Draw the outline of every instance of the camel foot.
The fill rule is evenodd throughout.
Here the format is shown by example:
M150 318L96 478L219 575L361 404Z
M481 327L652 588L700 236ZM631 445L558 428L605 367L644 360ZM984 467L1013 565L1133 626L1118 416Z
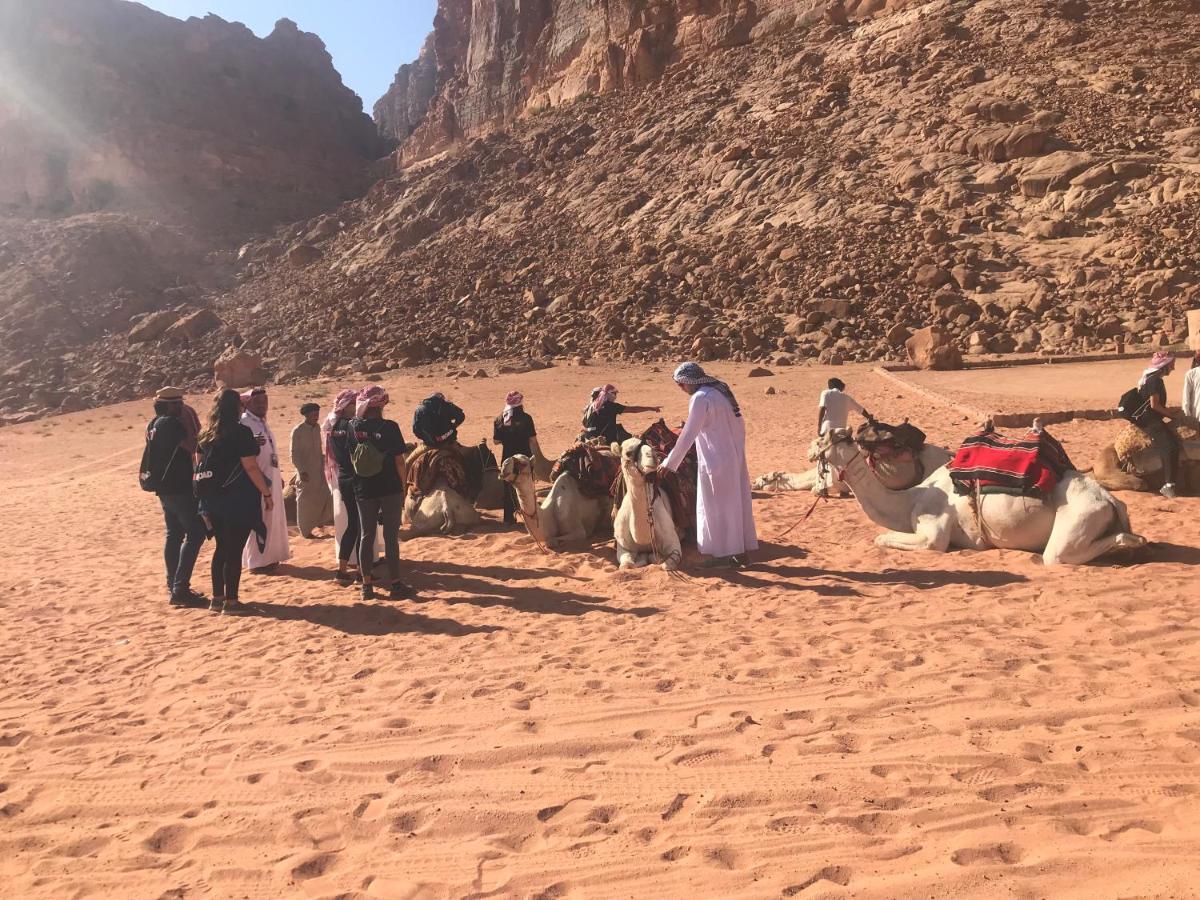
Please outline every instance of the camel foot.
M1145 547L1148 543L1147 539L1143 536L1130 533L1122 533L1115 536L1114 541L1114 547L1122 549L1139 549Z

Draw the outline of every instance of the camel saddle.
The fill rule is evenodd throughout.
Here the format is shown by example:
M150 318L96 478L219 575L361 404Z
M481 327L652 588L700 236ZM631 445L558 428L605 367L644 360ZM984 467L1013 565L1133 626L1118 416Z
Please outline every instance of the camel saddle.
M999 434L989 427L965 440L953 459L947 466L957 493L964 495L979 494L1004 494L1042 499L1049 497L1063 476L1074 467L1061 444L1046 431L1031 430L1023 438L1010 438Z
M1137 456L1153 447L1153 441L1145 431L1133 423L1128 423L1127 427L1118 435L1113 444L1118 463L1123 471L1132 474L1138 474ZM1172 431L1184 449L1180 457L1184 460L1192 458L1188 451L1190 445L1200 442L1200 422L1185 418L1168 423L1167 428Z
M408 457L406 471L406 485L409 495L419 498L428 494L439 481L444 481L447 487L465 496L469 495L469 480L463 458L456 446L436 447L421 445Z
M694 446L685 456L677 472L672 472L660 469L655 478L656 487L667 497L675 524L687 535L694 536L696 527L698 459ZM660 419L643 432L639 440L653 448L660 460L665 459L673 449L678 440L678 434L667 426L664 420ZM618 509L623 499L624 491L624 479L617 477L611 492Z
M925 447L926 437L925 433L905 419L900 425L892 425L870 418L859 427L855 437L856 443L871 457L889 457L903 455L918 456Z
M620 460L609 448L599 441L580 441L575 444L560 457L551 470L549 480L552 485L564 472L576 480L582 493L589 498L596 499L610 496L616 482L620 480Z

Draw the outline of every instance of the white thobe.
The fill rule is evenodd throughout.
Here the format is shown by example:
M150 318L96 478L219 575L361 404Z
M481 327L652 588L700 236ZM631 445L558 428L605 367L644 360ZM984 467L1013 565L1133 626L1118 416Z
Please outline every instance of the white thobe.
M264 420L246 410L242 415L241 423L249 428L260 441L258 459L258 465L269 482L273 500L272 511L263 510L267 534L265 551L259 551L256 534L251 534L243 553L243 566L249 569L260 568L288 560L290 555L287 520L283 497L283 485L276 442L270 428Z
M1193 367L1185 374L1182 398L1182 408L1184 415L1194 419L1200 418L1200 367Z
M696 445L698 460L697 543L701 553L716 557L739 555L758 548L752 509L750 480L745 455L745 422L735 414L731 403L721 392L709 386L702 386L691 395L687 421L675 446L663 464L667 469L676 470L692 446Z

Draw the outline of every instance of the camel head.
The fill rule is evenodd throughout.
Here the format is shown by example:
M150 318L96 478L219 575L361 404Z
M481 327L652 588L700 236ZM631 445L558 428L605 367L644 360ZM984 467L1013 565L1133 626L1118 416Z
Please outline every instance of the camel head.
M859 452L850 428L837 428L829 431L815 442L810 450L810 460L822 464L838 466L845 466Z
M628 439L621 444L619 455L623 472L627 475L639 474L644 477L651 475L657 472L659 461L657 454L651 446L643 442L641 438L634 437Z
M532 466L530 458L519 453L505 459L501 465L499 478L503 481L510 483L514 483L523 476L532 475Z

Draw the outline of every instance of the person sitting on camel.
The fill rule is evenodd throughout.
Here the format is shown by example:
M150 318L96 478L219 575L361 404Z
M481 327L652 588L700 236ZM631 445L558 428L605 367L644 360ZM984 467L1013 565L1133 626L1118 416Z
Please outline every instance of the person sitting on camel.
M428 447L454 449L461 453L461 449L458 445L457 429L465 420L465 414L461 408L449 401L439 392L422 401L415 410L413 420L413 431L417 438Z
M623 405L616 401L618 390L613 384L607 384L602 387L597 387L592 390L589 402L585 408L582 421L583 429L578 440L583 441L602 439L605 445L618 444L632 436L617 420L618 415L627 412L631 413L660 412L661 406L645 406Z

